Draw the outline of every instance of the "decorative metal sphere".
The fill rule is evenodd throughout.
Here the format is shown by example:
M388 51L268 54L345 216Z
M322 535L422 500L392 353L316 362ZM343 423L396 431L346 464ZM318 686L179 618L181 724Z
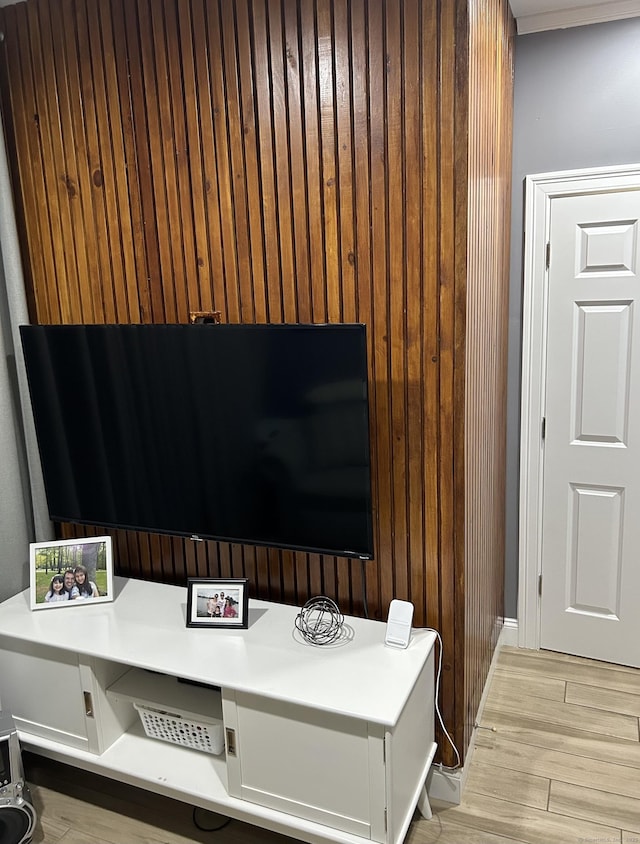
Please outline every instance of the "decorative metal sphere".
M320 596L307 601L296 618L295 623L296 627L307 642L316 645L325 645L333 642L340 637L345 618L335 602L328 597Z

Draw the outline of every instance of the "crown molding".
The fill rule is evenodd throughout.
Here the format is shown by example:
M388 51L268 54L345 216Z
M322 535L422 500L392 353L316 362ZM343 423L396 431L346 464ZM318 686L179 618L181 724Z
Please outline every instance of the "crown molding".
M519 35L554 29L566 28L640 16L640 0L612 0L608 2L603 2L592 4L587 4L549 11L543 11L520 15L516 17L517 31Z

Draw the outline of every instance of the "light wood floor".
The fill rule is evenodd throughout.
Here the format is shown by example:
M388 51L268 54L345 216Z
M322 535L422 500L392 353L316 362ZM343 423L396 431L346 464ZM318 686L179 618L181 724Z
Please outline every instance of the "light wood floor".
M499 655L477 739L461 806L436 805L433 820L415 819L405 840L409 844L640 844L640 671L557 654L504 648ZM290 839L234 821L219 832L200 832L194 827L191 807L25 754L25 765L40 818L34 842L70 844L186 844L208 842L219 844L290 844ZM195 819L201 826L212 827L222 822L221 818L198 812Z

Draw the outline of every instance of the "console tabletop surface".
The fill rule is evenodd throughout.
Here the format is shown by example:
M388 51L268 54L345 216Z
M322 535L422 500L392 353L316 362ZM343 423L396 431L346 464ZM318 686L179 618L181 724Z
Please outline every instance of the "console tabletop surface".
M435 633L425 629L414 629L408 649L393 649L384 645L386 623L346 616L342 640L326 647L305 643L294 624L299 608L250 599L248 629L186 628L187 588L118 577L114 581L114 602L91 605L88 601L77 607L60 607L31 611L28 589L0 605L0 635L184 678L346 715L390 726L396 723L435 641Z

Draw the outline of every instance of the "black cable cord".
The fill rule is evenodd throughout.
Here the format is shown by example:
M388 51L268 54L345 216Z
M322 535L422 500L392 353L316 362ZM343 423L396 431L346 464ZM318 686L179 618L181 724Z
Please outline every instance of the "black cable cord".
M193 806L192 820L194 825L198 830L208 832L216 832L221 830L230 824L232 818L228 818L220 825L216 827L204 827L199 824L196 818L196 814L197 810L202 807Z
M367 598L366 589L366 561L361 559L362 579L363 605L364 617L369 619Z

